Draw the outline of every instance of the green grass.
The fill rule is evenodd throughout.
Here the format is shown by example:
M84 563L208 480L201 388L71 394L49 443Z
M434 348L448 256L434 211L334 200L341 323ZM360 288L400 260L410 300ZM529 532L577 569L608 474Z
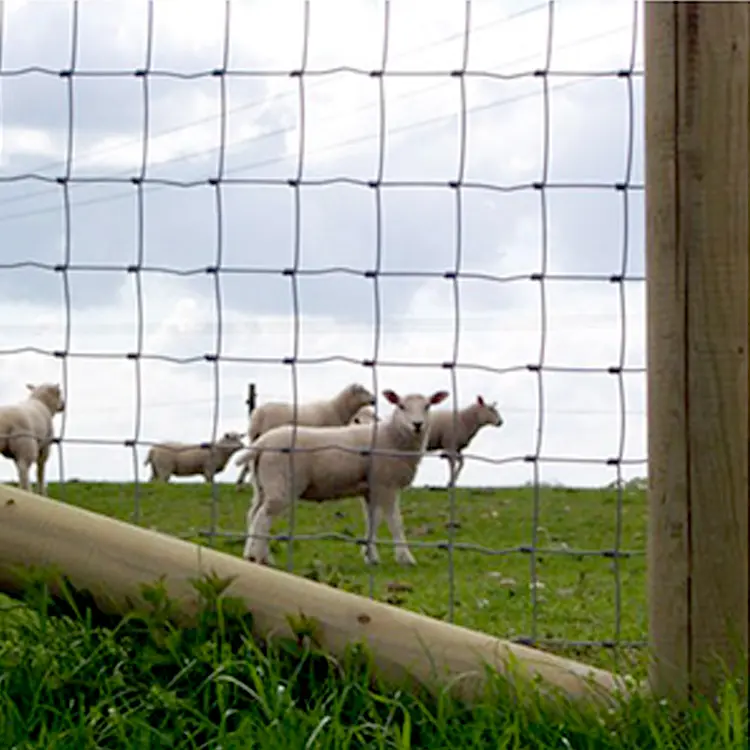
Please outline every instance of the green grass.
M748 740L748 714L738 686L728 682L716 706L700 705L684 714L665 704L636 699L604 714L569 706L545 707L532 701L520 709L500 680L492 683L482 704L468 709L442 695L429 697L414 689L407 691L389 689L372 678L366 659L355 653L337 663L294 644L263 651L249 638L249 622L225 600L210 600L196 629L173 629L161 614L125 617L116 624L94 624L87 613L67 617L46 598L30 597L34 607L7 607L0 611L0 746L7 749L84 750L91 748L189 748L283 750L351 748L500 748L522 750L550 748L656 750L745 750Z
M640 641L646 634L645 557L620 558L560 554L568 550L612 550L617 544L617 492L545 488L540 488L537 547L552 551L537 555L536 632L534 626L530 554L516 551L499 556L474 551L454 550L453 622L502 637L529 637L555 641ZM380 531L381 565L372 570L364 564L359 547L351 542L311 540L295 542L291 561L294 572L364 595L368 595L439 618L450 617L449 553L444 549L411 547L419 565L411 569L395 564L385 523ZM515 549L532 543L534 495L530 487L508 490L460 490L456 491L453 541L498 550ZM144 484L139 486L140 523L159 531L186 535L199 543L209 544L197 531L210 528L212 489L204 484L174 483L167 485ZM403 494L401 506L409 542L450 541L450 496L444 491L413 489ZM364 532L360 501L347 500L334 503L299 503L295 509L294 530L303 534L334 532L360 538ZM50 484L50 496L123 520L133 521L134 486L99 483L69 483L63 488ZM561 647L554 644L547 648L608 669L623 668L640 679L644 670L643 650ZM644 552L646 536L645 496L632 490L623 495L620 549ZM232 484L217 485L217 527L226 531L243 531L251 490L237 492ZM289 564L288 543L276 542L273 547L277 565L285 568ZM242 542L217 539L216 548L240 556ZM620 579L620 630L616 628L616 568ZM280 518L271 530L276 534L289 533L288 518Z
M228 602L208 607L197 629L174 629L158 614L106 622L85 609L72 615L43 597L33 595L26 606L0 598L0 709L0 747L57 750L95 748L194 748L235 749L358 748L538 748L664 750L745 750L748 742L748 711L743 699L746 683L728 682L717 706L700 705L682 715L669 706L639 699L601 715L568 706L560 710L515 704L501 680L495 680L482 704L468 710L444 696L428 697L415 690L400 692L374 681L361 657L337 663L296 644L262 650L249 636L249 622ZM642 639L646 629L644 560L562 555L554 551L611 549L616 545L617 493L543 488L540 495L537 546L551 551L537 555L537 574L545 587L538 589L537 634L540 638L585 640ZM331 541L301 541L294 544L294 570L309 577L441 618L448 615L448 551L413 547L419 566L407 570L393 563L392 547L381 543L382 566L367 569L355 544ZM454 555L455 622L501 636L531 635L530 554L517 552L496 556L457 550ZM509 550L532 542L533 492L524 487L513 491L457 491L453 541ZM211 524L211 487L189 484L139 487L140 523L207 543L197 532ZM403 494L402 509L410 541L449 541L450 502L446 492L416 490ZM133 520L134 490L131 485L75 483L49 487L52 497L124 520ZM294 529L304 533L332 531L354 536L362 534L361 510L355 500L322 505L298 504ZM645 542L645 499L640 492L625 493L620 526L620 549L643 550ZM242 530L249 494L224 484L218 488L217 524L222 530ZM613 649L551 649L612 669ZM619 664L636 677L643 676L644 652L619 652ZM615 562L619 565L621 624L615 631ZM241 554L241 544L223 539L216 545L230 554ZM279 565L288 563L287 544L274 544ZM289 530L281 518L273 529L276 534Z

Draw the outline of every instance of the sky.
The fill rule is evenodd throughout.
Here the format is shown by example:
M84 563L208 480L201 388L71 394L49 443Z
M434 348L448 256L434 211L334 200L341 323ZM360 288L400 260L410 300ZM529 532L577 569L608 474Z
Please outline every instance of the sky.
M624 478L646 475L645 377L642 9L631 0L473 0L469 6L462 0L264 0L231 0L229 6L216 0L80 0L76 10L69 0L6 0L0 44L0 321L0 404L25 399L25 383L61 382L68 409L54 420L64 445L51 458L47 477L130 481L147 476L142 464L149 446L127 447L124 441L205 441L227 430L247 430L246 388L255 382L259 401L328 398L350 382L403 393L447 388L458 408L481 396L497 403L505 424L482 429L468 449L460 486L509 486L538 481L600 487L618 476L606 459L622 457ZM446 462L429 455L420 466L415 485L440 485L447 480ZM1 460L0 482L17 478L13 462ZM238 470L231 464L219 479L232 482ZM526 457L539 454L538 475Z

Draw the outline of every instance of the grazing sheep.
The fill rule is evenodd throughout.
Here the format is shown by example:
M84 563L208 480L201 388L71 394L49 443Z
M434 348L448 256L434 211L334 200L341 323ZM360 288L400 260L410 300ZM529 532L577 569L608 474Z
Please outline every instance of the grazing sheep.
M348 424L370 424L379 421L372 406L362 406L357 412Z
M188 476L202 474L209 483L217 473L223 471L232 455L244 447L243 436L237 432L227 432L215 443L188 444L177 442L165 442L151 446L143 466L151 465L152 473L149 481L161 480L168 483L170 476Z
M53 435L53 419L55 414L63 412L66 405L59 384L44 383L38 386L27 384L27 388L30 392L26 400L17 404L0 407L0 455L14 460L17 466L20 488L29 491L29 470L34 462L37 466L37 491L41 496L46 494L44 471Z
M331 399L316 401L297 405L296 424L306 426L343 426L349 423L362 406L375 405L375 397L369 390L359 383L352 383ZM286 402L268 402L253 410L248 433L251 443L270 429L295 422L294 405ZM246 452L237 458L235 465L243 467L237 479L237 490L241 488L249 470L251 455Z
M455 426L453 410L437 410L431 414L431 428L427 443L427 451L443 450L441 457L447 459L450 469L449 485L454 485L463 467L464 459L461 452L465 449L480 429L487 425L502 426L503 420L498 411L496 401L489 405L480 394L474 403L457 411Z
M399 491L411 484L424 454L430 423L430 408L446 399L449 394L445 391L437 391L429 397L417 394L400 397L392 390L384 390L383 395L395 408L388 420L369 424L332 427L280 426L265 433L250 447L254 492L253 503L247 514L247 537L243 554L244 559L265 563L271 562L267 537L274 518L280 514L291 500L325 501L361 496L366 526L366 542L363 553L367 563L377 563L379 558L374 539L383 514L395 543L395 558L401 564L416 564L407 544L399 504ZM281 452L294 447L293 455Z

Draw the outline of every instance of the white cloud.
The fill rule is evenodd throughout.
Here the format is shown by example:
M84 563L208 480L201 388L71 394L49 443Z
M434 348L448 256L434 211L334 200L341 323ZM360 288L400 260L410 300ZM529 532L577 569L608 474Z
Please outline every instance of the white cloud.
M217 399L214 365L202 359L216 347L216 304L208 276L203 285L163 275L143 274L145 354L196 359L184 365L145 358L140 365L142 413L137 419L137 365L124 355L137 349L137 302L130 278L106 306L78 307L74 282L70 349L78 354L112 352L117 360L69 357L66 438L120 441L137 437L148 441L172 438L203 440L211 436ZM540 284L527 278L509 282L461 281L459 362L477 366L457 373L459 404L481 394L498 402L507 420L502 430L482 432L470 449L499 463L467 461L461 483L507 485L532 479L531 465L520 460L535 453L539 425L538 375L525 367L539 363L542 338ZM468 118L466 178L494 184L527 184L542 177L544 134L542 81L527 77L504 80L466 77ZM542 456L600 460L600 464L542 464L542 478L577 484L604 483L616 475L601 462L618 454L621 429L618 378L609 374L552 372L543 374ZM445 180L455 177L459 163L460 83L424 76L385 77L386 179ZM572 81L551 76L551 166L556 181L623 179L627 124L626 80ZM306 166L314 176L374 177L377 162L380 98L377 79L345 72L305 77L304 133ZM378 386L406 390L453 387L449 372L438 365L451 358L454 346L452 282L428 279L415 287L387 277L381 281L384 300L404 293L405 310L382 327L378 359L404 365L377 369ZM234 175L292 174L299 137L298 81L287 77L228 78L227 169ZM204 179L216 170L220 119L218 79L172 82L151 80L149 161L152 176ZM621 329L618 285L599 281L546 282L545 367L605 369L619 363ZM496 276L531 273L540 269L543 234L538 195L488 193L472 199L475 224L463 219L464 270ZM572 2L554 5L552 67L582 71L626 68L629 63L633 4ZM544 67L549 19L547 3L473 3L469 66L510 74ZM303 291L300 356L334 360L298 368L300 398L318 397L356 378L371 384L372 372L334 359L373 357L373 321L354 319L344 307L326 316L304 313L310 292ZM432 2L391 3L388 68L424 72L461 67L465 5ZM382 52L383 3L312 1L308 66L377 69ZM300 66L303 15L301 2L258 3L233 1L230 68L288 71ZM157 0L154 6L154 68L208 71L221 65L224 3ZM112 117L107 127L97 126L96 96L76 109L76 174L134 174L142 159L142 85L133 79L128 90L128 121ZM80 67L134 69L145 61L145 2L82 2ZM549 272L569 271L581 244L601 248L579 273L618 267L623 226L596 223L604 198L577 194L580 230L561 230L560 192L547 192ZM293 329L289 315L259 313L249 283L246 301L224 305L222 355L231 359L277 360L292 353ZM244 401L248 381L257 382L260 399L291 397L290 367L230 360L219 365L217 429L242 429L246 421ZM31 345L48 350L63 349L65 318L56 299L44 304L0 304L5 350ZM65 66L65 39L46 49L25 33L47 2L7 5L5 68L33 65ZM22 122L2 127L5 174L15 158L54 159L64 155L66 120L49 107L47 128ZM133 477L130 449L69 444L64 447L66 477ZM25 381L60 378L60 361L34 354L0 355L0 402L22 398ZM642 374L622 376L626 396L625 453L630 460L645 456L644 379ZM639 284L627 283L626 367L643 367L643 291ZM101 216L73 205L76 228L85 224L117 260L132 259L132 241ZM352 220L352 204L334 205L301 225L326 228L351 220L358 245L372 248L374 228ZM169 252L169 265L182 266L186 240L155 211L148 212L155 244ZM404 197L427 207L413 219L415 241L446 218L438 202ZM388 267L408 268L411 248L393 242L386 220L383 240ZM316 267L347 255L341 247L305 248L306 263ZM445 464L429 458L420 471L418 483L444 482ZM434 252L434 271L450 264L457 240L451 235ZM270 264L287 265L288 247L266 249ZM509 212L508 225L484 237L501 209ZM274 225L289 226L291 213L280 213L267 218ZM11 462L0 462L0 479L15 476ZM642 239L632 236L633 254L642 257ZM598 157L579 164L575 155L591 151ZM59 247L59 226L46 240ZM482 243L492 248L491 255L471 250ZM371 295L371 282L362 281L362 295ZM0 228L9 212L0 202ZM430 370L408 364L435 363ZM242 236L243 248L257 238Z

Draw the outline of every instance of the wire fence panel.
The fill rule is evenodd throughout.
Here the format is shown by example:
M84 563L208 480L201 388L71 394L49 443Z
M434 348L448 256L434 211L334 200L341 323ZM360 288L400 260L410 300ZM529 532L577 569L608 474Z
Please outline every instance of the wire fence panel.
M0 164L0 282L6 302L0 393L5 404L17 401L22 383L52 380L56 360L67 405L57 428L59 479L52 496L239 553L251 496L220 473L201 484L151 482L143 466L149 447L168 439L207 449L230 430L246 434L249 413L269 401L300 403L332 396L349 382L362 381L375 394L447 389L456 409L477 399L500 402L501 429L483 428L463 451L468 479L450 486L441 456L427 454L401 504L417 567L404 571L386 560L376 569L353 554L364 541L354 503L290 503L287 530L273 533L279 566L526 643L568 648L644 646L645 440L643 337L643 242L641 5L636 1L603 11L556 4L467 2L437 11L432 5L347 3L334 10L306 2L281 10L239 3L122 3L5 4L0 35L3 140ZM4 480L15 481L13 464L4 461Z

